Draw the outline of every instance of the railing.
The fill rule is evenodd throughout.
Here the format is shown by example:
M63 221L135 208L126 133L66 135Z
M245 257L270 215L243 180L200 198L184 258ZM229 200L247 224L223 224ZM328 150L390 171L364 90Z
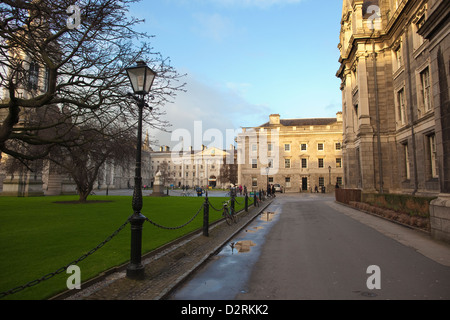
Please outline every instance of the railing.
M91 250L77 259L61 267L55 271L47 274L37 279L3 292L0 292L0 299L16 293L41 283L67 270L71 265L76 265L94 253L115 237L119 232L123 230L130 221L131 215L122 225L103 241ZM187 222L175 227L164 226L155 222L148 218L145 218L145 220L156 227L168 230L176 230L185 227L193 221L203 209L203 235L209 236L209 209L210 207L217 211L222 212L222 208L218 209L214 208L210 202L208 197L206 196L204 202L197 211ZM235 203L242 204L236 201L236 197L234 193L231 193L230 203L234 213L234 209ZM248 196L245 194L245 206L244 210L248 212Z

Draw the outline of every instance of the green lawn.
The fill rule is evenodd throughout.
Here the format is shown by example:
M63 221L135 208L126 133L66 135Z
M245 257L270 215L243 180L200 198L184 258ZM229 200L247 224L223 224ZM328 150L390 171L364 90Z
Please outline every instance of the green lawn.
M24 285L31 281L53 272L77 259L101 243L124 223L132 213L131 197L121 196L90 196L87 200L107 200L112 202L80 204L55 203L62 201L78 200L76 196L60 196L58 197L36 197L32 198L0 197L0 292ZM190 197L166 197L160 198L144 197L143 215L158 224L169 227L175 227L185 224L195 215L204 202L204 198ZM128 224L117 236L97 251L78 264L81 270L82 282L112 267L128 262L130 255L130 225ZM156 227L148 222L144 222L142 254L153 250L173 240L202 227L203 210L193 221L181 229L169 230ZM67 289L66 282L69 275L65 271L47 280L7 297L3 299L46 299ZM229 198L209 197L210 201L215 208L220 208L223 201ZM221 213L210 209L210 222L220 219ZM237 205L236 209L242 209L244 200L240 198L241 206Z

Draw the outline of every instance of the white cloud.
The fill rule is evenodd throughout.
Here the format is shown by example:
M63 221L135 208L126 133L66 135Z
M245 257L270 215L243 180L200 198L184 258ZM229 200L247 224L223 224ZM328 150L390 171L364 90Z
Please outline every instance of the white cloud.
M188 132L190 136L190 145L195 146L197 139L201 139L203 144L208 145L212 144L218 147L228 148L229 141L226 137L227 131L233 131L238 132L241 126L254 126L259 125L267 121L269 110L266 106L260 106L254 105L246 101L243 97L240 90L236 90L236 85L224 84L214 84L202 82L190 74L186 79L187 85L187 92L179 94L173 104L167 104L165 107L167 115L163 118L171 123L171 132L179 132L183 129L184 132ZM167 145L171 147L178 144L180 140L172 141L172 133L149 132L150 135L155 137L158 141L157 146L162 146ZM214 142L206 139L205 133L209 130L211 132L220 132L224 140ZM195 136L194 125L197 124L197 130L199 120L201 123L201 137ZM250 84L243 84L244 88Z

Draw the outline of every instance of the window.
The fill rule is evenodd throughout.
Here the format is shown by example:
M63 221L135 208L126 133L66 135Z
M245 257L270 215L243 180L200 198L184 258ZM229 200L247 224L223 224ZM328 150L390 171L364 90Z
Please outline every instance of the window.
M284 150L288 152L291 151L290 144L284 144Z
M274 182L273 177L269 177L268 181L270 182L268 183L273 183Z
M300 148L302 152L303 151L306 151L307 149L307 144L306 143L302 143Z
M395 70L398 70L402 65L402 48L400 44L397 49L394 50L395 66Z
M37 90L38 88L39 70L39 66L36 62L32 61L30 64L29 70L28 87L29 90Z
M324 166L324 159L323 158L319 158L318 161L318 166L319 168L323 168Z
M420 85L421 103L423 107L424 112L427 112L431 110L431 97L430 76L429 69L427 66L420 74Z
M257 168L257 159L252 159L252 168Z
M318 151L323 151L324 149L324 144L322 143L318 143Z
M337 183L340 187L342 184L342 177L337 177L336 180Z
M307 168L307 159L306 158L302 158L301 161L301 167L303 168Z
M437 178L438 176L437 168L436 163L436 152L435 135L433 134L429 136L428 136L430 152L431 176L433 178Z
M342 166L342 159L340 158L336 158L336 168L341 168Z
M273 150L273 144L269 143L268 146L268 150L269 152Z
M353 122L354 128L357 128L359 124L358 111L358 105L356 105L358 104L354 105L353 112Z
M410 172L409 159L408 148L408 144L404 143L406 144L403 144L404 160L404 166L405 172L404 170L405 177L408 181L410 178Z
M286 177L285 180L285 187L289 188L290 186L291 188L291 182L290 177Z
M49 88L49 86L48 88L49 82L49 70L47 66L45 69L44 77L43 90L45 92L47 92Z
M422 15L422 16L417 22L413 23L413 40L414 50L418 49L424 42L424 38L418 34L419 29L421 28L425 21L425 15Z
M319 177L319 187L323 187L324 185L324 177Z
M335 150L341 150L341 143L339 142L337 143L335 143Z
M291 159L285 159L285 168L290 168L291 166Z
M405 125L406 123L406 107L405 102L404 87L397 92L397 107L398 123L401 125Z
M254 177L252 179L252 187L257 187L258 186L257 179L258 178Z
M273 161L275 160L271 159L268 159L268 166L269 168L273 168Z

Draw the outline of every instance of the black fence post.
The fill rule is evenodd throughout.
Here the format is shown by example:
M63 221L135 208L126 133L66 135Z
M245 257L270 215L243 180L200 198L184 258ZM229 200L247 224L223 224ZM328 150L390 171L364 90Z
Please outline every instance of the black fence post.
M256 208L257 204L257 200L256 189L254 192L254 205Z
M203 235L207 237L209 237L209 208L208 195L206 190L205 201L204 200L203 214Z
M245 211L248 212L248 195L246 191L245 196Z

